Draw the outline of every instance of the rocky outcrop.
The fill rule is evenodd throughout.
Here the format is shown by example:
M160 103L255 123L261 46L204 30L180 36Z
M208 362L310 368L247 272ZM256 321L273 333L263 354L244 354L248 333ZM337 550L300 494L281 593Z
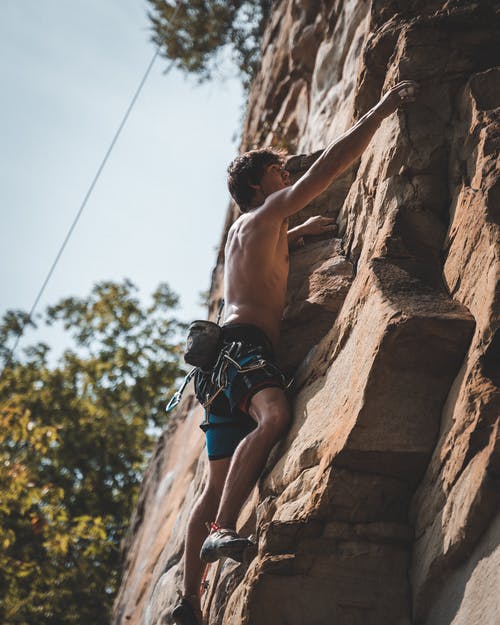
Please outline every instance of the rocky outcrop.
M294 422L287 436L274 450L262 478L239 517L240 531L258 537L258 556L243 566L228 560L211 567L204 602L209 625L495 625L499 622L500 520L498 516L500 485L499 421L500 409L500 184L499 179L500 7L497 2L357 0L339 1L277 0L264 40L262 66L250 93L242 149L271 143L305 155L320 149L350 126L391 85L402 79L416 79L421 85L418 101L385 120L361 159L295 220L320 212L338 219L339 238L314 239L293 253L280 354L283 365L295 371ZM163 434L146 474L126 544L123 582L115 606L114 625L164 624L181 582L183 535L190 510L203 485L206 460L199 423L203 415L191 392ZM237 210L230 206L211 290L212 317L222 294L223 242ZM291 157L287 165L294 177L306 170L314 156Z

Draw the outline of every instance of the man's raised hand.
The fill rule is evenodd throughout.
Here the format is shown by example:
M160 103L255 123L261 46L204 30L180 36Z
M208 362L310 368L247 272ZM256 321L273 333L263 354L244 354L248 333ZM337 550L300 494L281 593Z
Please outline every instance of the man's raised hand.
M401 106L410 102L414 102L418 94L419 86L417 82L409 80L399 82L399 83L386 92L376 107L383 117L386 117L394 112Z

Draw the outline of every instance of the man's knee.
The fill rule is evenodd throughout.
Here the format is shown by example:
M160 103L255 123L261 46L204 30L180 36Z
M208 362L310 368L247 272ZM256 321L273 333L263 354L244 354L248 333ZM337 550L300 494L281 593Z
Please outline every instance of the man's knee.
M265 410L259 414L257 429L262 432L266 432L275 437L279 438L283 436L289 428L291 423L291 413L288 406L284 406L280 401L275 403L270 403Z

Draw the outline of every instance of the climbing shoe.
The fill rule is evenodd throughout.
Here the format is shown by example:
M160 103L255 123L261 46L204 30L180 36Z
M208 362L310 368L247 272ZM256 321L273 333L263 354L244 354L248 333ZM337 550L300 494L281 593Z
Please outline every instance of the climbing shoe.
M208 562L213 562L224 557L228 557L238 562L245 562L250 560L256 553L256 544L248 539L241 537L233 530L225 529L220 527L213 522L211 525L211 532L204 542L201 549L200 556L201 560Z
M193 606L187 598L181 595L179 603L175 607L172 613L172 618L175 625L202 625L202 615L200 611L193 607Z

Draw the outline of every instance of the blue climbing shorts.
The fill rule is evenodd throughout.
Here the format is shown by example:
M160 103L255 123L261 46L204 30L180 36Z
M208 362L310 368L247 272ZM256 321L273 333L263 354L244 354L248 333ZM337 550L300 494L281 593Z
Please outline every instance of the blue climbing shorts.
M276 387L284 390L286 386L285 377L275 362L272 344L264 332L255 325L234 323L222 326L222 344L217 362L212 370L207 372L199 370L195 376L195 391L197 398L205 407L205 417L200 427L205 433L209 460L216 460L231 457L239 444L257 425L248 413L252 397L259 391L265 388Z

